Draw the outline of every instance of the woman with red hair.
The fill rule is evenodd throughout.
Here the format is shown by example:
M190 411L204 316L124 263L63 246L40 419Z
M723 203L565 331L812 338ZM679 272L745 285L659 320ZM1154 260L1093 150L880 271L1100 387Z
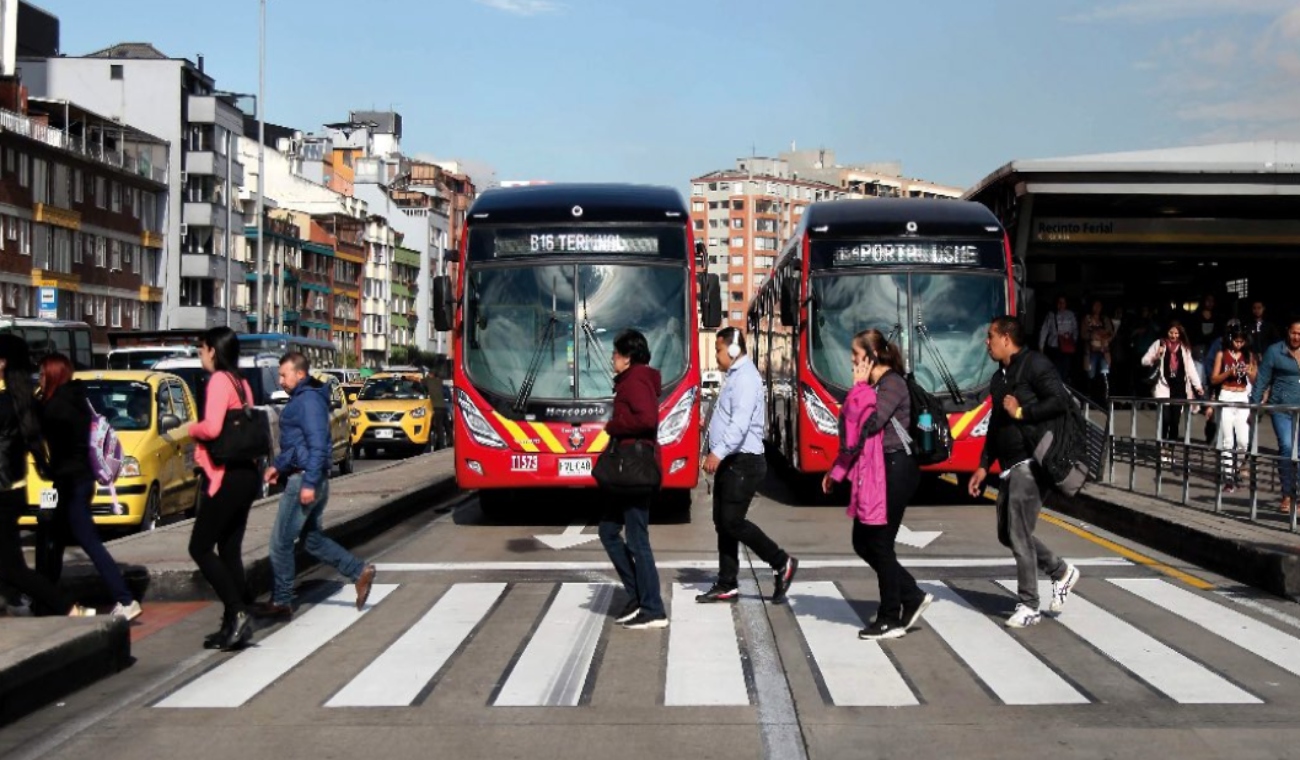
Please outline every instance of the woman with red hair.
M49 468L58 498L54 512L38 524L37 571L56 584L61 576L64 550L69 543L75 543L86 553L107 585L116 603L112 611L113 616L133 620L142 613L139 603L133 599L120 569L103 544L93 520L91 506L97 485L90 463L91 408L82 383L74 379L72 364L66 355L55 353L44 358L40 364L41 425L48 449Z

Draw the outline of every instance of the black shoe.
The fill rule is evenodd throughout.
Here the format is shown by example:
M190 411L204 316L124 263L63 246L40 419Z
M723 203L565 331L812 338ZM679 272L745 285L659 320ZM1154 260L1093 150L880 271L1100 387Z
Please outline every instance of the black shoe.
M783 604L786 600L786 595L797 573L799 563L796 557L789 556L783 568L774 571L774 589L771 601L775 604Z
M250 617L247 613L241 612L236 614L232 620L230 628L220 647L221 651L234 651L242 649L252 640L252 626Z
M909 629L915 626L925 611L933 601L933 596L925 593L921 599L911 603L905 603L902 607L902 613L899 617L905 630Z
M866 628L859 632L859 639L868 640L899 639L906 634L907 628L903 623L892 618L878 618Z
M633 630L650 629L662 629L668 627L668 619L664 615L652 616L643 612L639 612L636 616L624 624L624 628Z
M291 620L293 616L293 609L292 605L283 605L267 601L269 602L256 602L249 607L249 614L256 618L263 618L279 620Z
M231 626L231 617L223 615L221 626L217 631L205 636L203 645L204 649L216 650L221 649L226 638L229 635Z
M734 585L726 585L719 583L715 583L705 592L696 596L695 599L697 603L705 603L726 602L733 603L737 601L739 597L738 587Z
M616 623L622 624L631 621L637 616L640 611L639 603L636 599L632 599L615 618Z

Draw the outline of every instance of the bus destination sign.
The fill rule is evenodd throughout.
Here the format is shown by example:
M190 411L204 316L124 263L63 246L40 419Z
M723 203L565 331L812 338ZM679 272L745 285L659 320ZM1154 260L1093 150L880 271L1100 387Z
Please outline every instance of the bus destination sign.
M597 231L585 232L573 231L567 232L528 233L521 234L497 233L495 241L495 256L555 255L576 254L621 254L654 256L659 254L659 235L611 231Z
M1001 268L1005 266L1001 241L904 240L900 241L818 241L813 244L813 268L828 266L837 267L962 267Z

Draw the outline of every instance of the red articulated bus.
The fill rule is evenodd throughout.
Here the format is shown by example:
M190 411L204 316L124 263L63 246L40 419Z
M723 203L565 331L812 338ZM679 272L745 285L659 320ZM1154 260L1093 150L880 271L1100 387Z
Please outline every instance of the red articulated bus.
M454 448L457 482L464 489L478 489L485 512L505 506L520 490L553 487L595 488L592 465L609 440L603 428L612 415L613 377L611 358L614 337L630 327L644 333L663 381L659 428L665 503L688 506L690 490L697 484L700 443L700 367L696 294L703 286L715 326L719 309L717 276L696 277L697 255L687 209L679 193L669 188L607 184L555 184L488 190L469 209L454 295L449 277L438 277L434 285L434 312L437 328L453 330Z
M993 316L1015 313L1016 288L1009 241L999 221L985 207L974 202L939 199L865 199L814 203L806 209L793 237L785 244L772 276L752 301L747 315L753 353L768 386L767 442L795 471L810 474L828 471L838 452L837 414L852 384L850 342L863 329L878 328L902 349L909 374L944 403L954 441L950 459L925 469L943 472L971 472L977 468L991 409L987 386L996 367L986 354L986 330Z

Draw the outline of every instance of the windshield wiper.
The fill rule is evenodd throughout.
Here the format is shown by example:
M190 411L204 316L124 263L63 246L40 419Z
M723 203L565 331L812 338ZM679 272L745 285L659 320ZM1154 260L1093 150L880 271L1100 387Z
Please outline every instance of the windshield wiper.
M587 354L586 361L588 371L591 367L592 345L596 348L599 356L604 357L605 351L597 330L590 320L585 287L580 284L581 291L580 298L582 313L581 328L586 342ZM606 362L603 366L612 386L614 376L612 366Z
M554 361L553 347L556 336L556 328L559 322L555 292L558 285L553 283L552 292L552 308L544 332L543 339L538 345L532 357L527 371L512 408L517 413L523 413L532 394L535 383L540 373L545 352L549 347L552 351L552 361Z
M916 309L916 331L922 345L928 352L939 374L940 378L951 395L954 402L959 405L965 404L957 381L947 365L928 330L923 318L922 305L918 297Z

